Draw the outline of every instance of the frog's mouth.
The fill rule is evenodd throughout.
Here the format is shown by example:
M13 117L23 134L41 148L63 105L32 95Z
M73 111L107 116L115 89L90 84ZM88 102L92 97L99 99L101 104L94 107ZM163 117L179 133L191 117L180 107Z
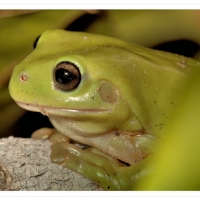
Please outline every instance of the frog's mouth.
M140 131L136 131L130 132L119 130L113 130L109 131L110 127L109 126L105 128L103 123L103 129L101 126L97 126L93 129L89 130L88 125L80 124L84 120L80 120L78 125L75 123L71 122L71 118L68 123L64 117L70 117L78 119L82 117L84 118L89 116L89 118L95 119L95 117L109 115L113 110L93 109L71 109L43 106L36 104L32 104L20 102L16 102L19 106L27 110L38 112L40 112L44 115L49 116L52 124L57 130L71 139L79 143L88 145L92 146L117 159L121 161L130 165L134 165L135 163L139 162L144 159L150 155L154 154L154 144L157 140L157 138L149 134L146 134L143 129L140 128Z
M112 112L112 110L98 109L83 109L65 108L60 108L56 107L44 106L36 104L32 104L20 102L16 101L17 104L22 108L30 111L39 112L46 116L50 115L65 116L86 115L84 114L98 114L98 115L102 113L103 114L108 114Z

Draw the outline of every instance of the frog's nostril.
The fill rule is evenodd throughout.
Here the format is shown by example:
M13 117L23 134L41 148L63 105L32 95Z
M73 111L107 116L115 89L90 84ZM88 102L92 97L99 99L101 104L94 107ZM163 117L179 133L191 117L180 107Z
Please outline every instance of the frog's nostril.
M28 74L24 73L20 75L20 79L23 83L24 82L28 80Z

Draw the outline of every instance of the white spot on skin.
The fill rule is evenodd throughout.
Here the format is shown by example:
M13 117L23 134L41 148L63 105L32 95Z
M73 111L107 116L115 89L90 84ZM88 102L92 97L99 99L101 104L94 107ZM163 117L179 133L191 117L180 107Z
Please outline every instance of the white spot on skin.
M132 119L130 123L133 125L135 124L135 121L133 120Z
M84 36L84 40L87 40L87 36Z
M181 67L181 68L185 68L187 66L185 64L177 62L177 65Z
M186 59L183 55L182 57L182 63L185 64L186 63Z

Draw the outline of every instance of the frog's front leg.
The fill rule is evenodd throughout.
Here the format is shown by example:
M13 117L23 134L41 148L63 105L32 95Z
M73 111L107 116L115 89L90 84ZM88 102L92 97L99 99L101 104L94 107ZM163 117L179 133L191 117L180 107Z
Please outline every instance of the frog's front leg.
M150 164L146 162L149 162L149 157L140 162L132 166L128 166L114 158L102 152L95 148L81 149L73 144L67 143L61 142L63 143L57 143L52 146L52 151L51 158L52 162L59 164L76 172L77 172L95 182L101 187L106 190L131 190L134 183L136 185L138 180L151 172Z

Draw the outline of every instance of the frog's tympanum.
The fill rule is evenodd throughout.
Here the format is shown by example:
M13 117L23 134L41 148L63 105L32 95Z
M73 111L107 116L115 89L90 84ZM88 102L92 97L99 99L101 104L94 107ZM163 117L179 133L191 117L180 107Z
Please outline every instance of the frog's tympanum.
M25 58L22 62L15 67L9 86L10 94L19 106L28 110L39 112L49 117L57 132L46 128L40 130L33 135L37 137L48 137L53 141L58 141L53 144L51 158L53 162L60 164L75 171L92 180L104 189L113 190L130 190L139 179L151 172L152 168L150 161L156 150L155 146L162 138L161 132L166 126L169 121L174 120L170 113L177 106L176 96L180 94L184 83L190 72L198 64L195 60L166 52L145 48L135 44L130 44L114 38L82 32L70 32L62 30L50 30L43 33L38 40L32 53Z

